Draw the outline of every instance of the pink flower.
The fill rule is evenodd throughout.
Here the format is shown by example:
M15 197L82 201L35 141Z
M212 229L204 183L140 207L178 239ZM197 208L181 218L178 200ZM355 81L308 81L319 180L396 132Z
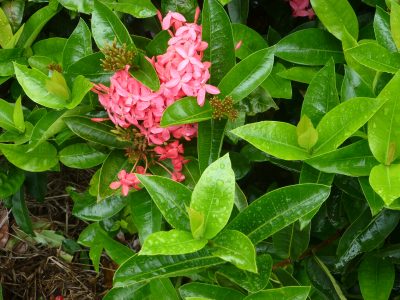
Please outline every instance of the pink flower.
M292 15L295 17L305 17L305 16L309 17L309 19L313 18L315 14L312 8L310 8L310 0L290 0L289 3L292 9Z
M184 16L178 13L174 12L168 12L168 13L162 21L162 29L165 30L169 29L170 27L174 27L175 31L176 30L183 25L182 24L186 22L186 20Z

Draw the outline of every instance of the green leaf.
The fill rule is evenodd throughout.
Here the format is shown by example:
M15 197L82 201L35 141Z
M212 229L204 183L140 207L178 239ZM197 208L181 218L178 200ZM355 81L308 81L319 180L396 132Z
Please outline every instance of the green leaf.
M83 19L80 19L78 24L68 39L63 50L63 54L62 65L64 70L68 72L68 69L72 64L89 55L92 54L92 47L91 34L90 30Z
M356 14L347 0L311 0L311 4L314 11L320 20L324 25L330 33L340 40L343 40L344 30L345 30L352 35L354 39L358 40L358 22Z
M17 48L13 49L0 49L0 76L10 76L14 75L14 71L13 62L21 63L22 64L26 64L26 58L23 57L23 49L21 48Z
M256 254L254 246L248 237L242 233L238 231L234 230L225 230L212 240L212 254L226 261L230 262L240 269L255 273L257 273Z
M328 153L305 160L310 165L319 170L327 173L347 175L348 176L368 176L372 168L378 164L376 160L373 156L368 146L368 141L362 140Z
M99 202L98 203L96 197L92 196L87 192L83 193L78 193L72 188L68 188L67 191L70 196L74 202L74 206L72 212L72 214L80 219L87 221L100 221L105 219L110 218L122 210L126 205L127 201L131 200L132 196L127 197L113 196L106 198Z
M58 0L59 3L66 8L70 10L84 13L88 14L92 12L93 8L93 0Z
M259 149L267 153L282 159L289 160L302 160L306 159L310 156L307 151L299 146L297 138L296 127L288 123L273 121L264 121L245 125L230 131L234 134L245 140Z
M346 50L346 54L350 55L355 60L362 65L377 71L391 73L396 73L400 68L400 54L391 52L384 47L375 42L366 42L354 47Z
M64 97L53 93L47 89L46 83L49 79L48 77L38 70L34 69L29 69L28 67L14 63L14 67L17 80L29 98L35 102L46 107L57 109L64 108L67 103Z
M237 45L241 41L242 43L239 49L236 49L235 53L237 58L243 59L253 53L257 51L268 47L268 45L264 38L256 31L245 25L241 24L232 24L232 28L234 40L234 44Z
M32 235L34 234L33 232L32 223L29 214L29 212L26 205L24 195L24 189L20 189L18 192L13 195L11 200L12 208L12 213L16 223L25 233Z
M316 143L317 143L318 139L318 133L314 127L311 121L306 114L303 114L296 128L297 140L299 146L305 149L309 152Z
M182 298L186 299L190 297L203 297L212 299L225 300L242 300L245 296L237 290L219 286L215 285L208 284L196 282L190 282L192 283L185 284L179 287L179 292Z
M23 112L21 100L21 97L19 97L15 103L14 107L13 118L14 123L16 128L22 133L25 131L25 125Z
M100 52L99 52L86 56L72 64L68 69L68 74L74 77L81 75L84 76L91 81L95 83L99 83L108 84L109 80L112 75L112 72L104 71L101 65L101 59L104 59L104 55Z
M228 5L229 16L230 16L232 23L239 23L246 24L249 12L249 0L231 0Z
M397 48L395 43L391 34L390 25L390 15L384 10L380 7L376 5L376 11L373 24L375 36L378 43L383 46L387 49L392 52L396 52Z
M291 81L282 77L277 74L286 70L285 66L280 63L276 63L271 72L267 78L261 83L261 87L267 91L271 96L275 98L292 99L292 88Z
M334 108L325 115L317 126L319 137L318 141L314 148L314 155L321 154L334 150L353 134L373 116L384 103L378 99L370 98L353 98L342 103Z
M18 130L15 125L14 120L14 107L8 102L2 99L0 99L0 127L8 131L13 131L18 132Z
M234 102L238 102L246 97L266 79L272 70L274 59L274 52L273 48L268 48L257 51L244 59L227 73L222 79L218 86L222 96L231 96Z
M179 298L176 290L170 279L166 278L162 278L150 281L150 295L156 299L158 299L179 300Z
M309 244L310 238L310 230L311 226L306 226L301 230L299 222L295 222L279 231L272 236L273 244L274 248L277 252L280 258L285 259L297 260L307 249Z
M11 165L7 168L2 167L4 168L0 171L0 199L4 199L11 196L17 192L21 187L24 182L25 178L25 175L23 171Z
M372 216L374 216L381 211L385 204L381 197L375 192L369 183L369 178L367 177L359 177L358 179L362 190L370 208Z
M183 185L168 178L157 176L146 176L138 174L137 176L148 192L168 223L176 229L185 230L190 230L189 218L186 209L189 205L192 193L188 188Z
M150 0L119 0L117 3L113 2L108 3L107 5L111 8L116 11L125 13L130 14L136 18L148 18L153 16L156 15L157 11L156 7L152 4Z
M391 80L385 87L378 96L378 100L385 102L376 114L372 117L368 123L368 139L370 148L376 159L383 164L389 164L400 156L400 119L399 115L400 111L400 98L396 92L400 83L400 72L397 72L395 76Z
M342 51L342 47L339 41L337 41L334 37L324 30L313 28L300 30L288 35L282 39L276 44L275 53L276 56L290 62L306 65L325 65L327 61L331 58L337 63L344 62L344 57Z
M364 80L356 71L344 64L345 73L342 84L341 89L341 100L342 102L352 98L359 97L370 97L372 98L376 96L373 91L371 86L366 82Z
M394 164L387 166L381 164L374 167L371 171L369 181L371 186L378 195L382 198L386 205L390 205L395 200L400 197L400 164Z
M80 104L83 100L86 94L90 91L93 86L93 84L87 79L83 76L82 75L78 75L74 80L73 84L71 97L68 104L65 106L70 110L74 108Z
M228 221L234 204L235 186L235 177L228 154L227 154L211 164L203 173L193 191L190 204L190 208L204 215L204 233L200 236L195 235L195 228L191 227L194 238L203 238L210 239L215 236L224 228Z
M5 47L10 40L12 39L13 35L12 29L8 19L3 10L3 9L0 8L0 45L2 48L6 48Z
M400 219L400 212L391 210L384 209L377 215L371 219L369 210L367 210L349 226L341 238L337 249L337 253L339 260L336 265L338 268L342 268L351 260L361 253L371 251L377 248L388 236L396 227Z
M359 283L362 295L365 300L382 300L389 299L394 284L395 276L395 269L393 265L390 261L381 259L381 258L374 256L367 256L361 263L358 270L358 275Z
M297 67L293 67L279 72L277 75L285 79L309 84L318 72L321 69L314 67L299 66Z
M235 54L232 30L229 18L222 5L216 0L205 0L202 15L202 40L208 43L208 47L204 52L203 60L211 62L210 72L211 76L210 83L216 86L221 80L235 64Z
M98 202L105 198L109 197L117 192L117 190L112 190L109 186L111 183L118 180L117 174L123 169L129 172L132 168L132 164L128 160L126 156L124 151L120 150L114 150L108 155L101 168L97 185L97 194Z
M120 20L106 5L99 1L94 0L94 7L92 15L91 24L92 31L93 37L99 49L101 49L116 40L117 45L121 46L124 44L129 47L136 48L127 29Z
M148 53L149 57L160 55L161 55L167 52L168 44L168 42L171 37L171 36L167 30L162 30L154 36L154 38L149 42L145 48L146 48L146 52Z
M258 292L266 287L268 283L270 276L273 262L271 256L267 254L264 254L256 257L257 264L258 274L242 270L239 269L232 265L225 265L220 268L216 273L216 275L220 275L239 285L239 286L252 293Z
M160 87L160 84L158 76L152 64L146 59L145 58L143 54L139 53L135 58L135 64L137 64L137 69L135 68L130 69L129 72L133 77L145 85L153 91L158 91Z
M55 70L50 73L49 75L50 77L45 80L45 89L51 94L56 96L66 101L70 98L70 91L65 79L63 75L57 71Z
M168 256L147 256L137 255L133 256L119 267L114 276L114 287L120 287L145 282L152 279L181 276L195 273L199 270L223 263L223 260L212 256L207 250L203 250L191 254Z
M110 131L115 129L114 127L101 123L92 122L90 118L82 116L69 116L62 118L67 125L75 134L84 139L93 142L106 146L118 148L124 148L128 146L128 143L124 141L121 141L117 138L119 137Z
M247 300L273 300L277 299L294 300L306 300L310 291L310 287L304 286L289 286L287 287L275 288L263 291L250 295L245 298Z
M140 255L175 255L191 253L195 252L203 248L209 242L204 239L194 239L191 233L182 230L173 229L169 231L162 231L153 233L146 238L139 254Z
M62 53L64 48L67 41L67 39L63 38L56 37L52 37L52 38L43 39L33 44L32 49L34 54L38 56L42 56L47 57L51 59L55 62L57 63L61 63L62 61Z
M133 222L135 226L138 229L139 239L142 246L144 242L149 235L153 233L161 230L162 217L161 213L150 196L147 191L143 189L134 193L131 193L128 198L128 204L131 211L131 215Z
M57 1L50 1L48 6L46 6L38 10L29 18L25 24L22 32L20 36L16 45L18 47L26 48L30 47L43 28L49 20L59 12L60 8Z
M184 124L196 123L202 121L211 119L212 115L212 109L208 101L205 102L204 106L199 106L196 98L192 97L187 97L180 99L169 106L164 111L164 112L160 123L162 127L166 127Z
M315 255L309 258L306 262L306 268L308 276L313 284L313 286L319 290L327 299L342 300L347 300L343 293L340 287L326 265Z
M84 169L91 168L100 164L106 159L106 154L95 149L89 145L84 143L79 143L77 144L73 144L66 147L61 150L59 154L59 158L62 163L67 166L73 168Z
M20 25L22 28L25 24L21 24L23 18L25 5L25 1L21 0L17 0L15 1L8 1L4 3L2 3L2 8L8 19L10 24L12 27L13 31L16 31ZM11 48L13 47L12 45Z
M306 115L311 119L312 123L316 126L320 121L329 111L340 103L338 94L336 86L336 79L335 66L334 62L331 58L327 63L315 76L311 82L304 97L302 106L301 115Z
M277 189L268 193L253 202L244 210L228 225L228 229L236 230L240 231L248 236L254 244L257 244L275 233L289 225L318 207L327 199L330 193L330 187L318 184L299 184Z
M395 1L391 1L390 23L390 27L392 36L395 44L397 47L397 49L400 49L400 5Z
M198 6L198 4L196 0L161 0L161 8L163 13L166 14L170 11L175 12L177 12L183 14L186 18L186 19L190 21L193 20L194 14L195 14L195 10Z
M57 152L56 148L48 142L43 142L31 151L29 145L0 144L0 149L1 151L7 159L9 161L16 166L21 169L26 171L35 172L40 172L49 170L53 167L58 163Z

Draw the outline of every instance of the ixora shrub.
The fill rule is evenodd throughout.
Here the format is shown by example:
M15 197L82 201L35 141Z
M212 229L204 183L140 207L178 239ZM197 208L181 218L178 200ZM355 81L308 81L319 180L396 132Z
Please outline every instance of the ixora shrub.
M77 242L88 249L95 271L100 272L100 259L104 252L117 264L112 288L104 299L344 299L348 298L385 299L397 295L399 286L395 276L400 258L400 242L396 231L400 218L400 2L394 0L322 0L274 0L259 4L249 0L159 1L141 0L25 1L0 1L0 81L3 97L0 101L0 150L2 155L0 177L0 197L21 230L35 238L39 234L30 220L24 197L27 193L42 202L47 171L54 177L63 168L90 169L94 172L86 191L67 190L74 202L73 215L89 224L81 233ZM268 32L246 26L246 20L254 5L268 14ZM118 232L139 241L140 247L130 247L115 238ZM61 27L51 22L61 20Z

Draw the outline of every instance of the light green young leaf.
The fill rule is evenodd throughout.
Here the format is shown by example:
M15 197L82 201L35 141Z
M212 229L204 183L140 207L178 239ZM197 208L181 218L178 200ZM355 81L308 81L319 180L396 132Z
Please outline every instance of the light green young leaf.
M3 49L11 39L13 37L13 33L7 17L4 12L3 9L0 8L0 45Z
M318 139L318 133L316 129L314 127L311 121L306 114L303 114L296 128L297 137L298 145L303 148L305 148L309 153L313 146L317 143Z
M399 3L393 0L391 0L391 4L390 21L390 27L392 35L394 42L397 47L397 49L400 49L400 7Z
M16 128L22 133L25 131L25 125L23 112L22 108L21 97L19 97L15 103L14 107L13 118L14 123Z
M378 195L382 198L386 205L390 205L393 201L400 197L400 164L394 164L387 166L381 164L374 167L371 171L369 181L371 186Z

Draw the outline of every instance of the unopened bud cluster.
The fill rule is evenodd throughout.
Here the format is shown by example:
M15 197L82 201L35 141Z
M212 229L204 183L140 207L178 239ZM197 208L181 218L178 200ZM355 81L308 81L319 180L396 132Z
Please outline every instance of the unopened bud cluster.
M220 120L223 118L227 118L232 121L236 119L238 115L237 111L234 107L233 99L229 96L225 97L225 99L221 100L216 96L215 96L210 99L210 103L213 109L213 116L212 114L213 119L217 119Z
M101 50L105 56L105 58L101 60L102 66L105 71L118 71L124 69L126 65L132 65L134 59L136 55L136 50L130 49L129 50L125 42L122 46L118 46L116 40L114 40L113 43L106 46Z

